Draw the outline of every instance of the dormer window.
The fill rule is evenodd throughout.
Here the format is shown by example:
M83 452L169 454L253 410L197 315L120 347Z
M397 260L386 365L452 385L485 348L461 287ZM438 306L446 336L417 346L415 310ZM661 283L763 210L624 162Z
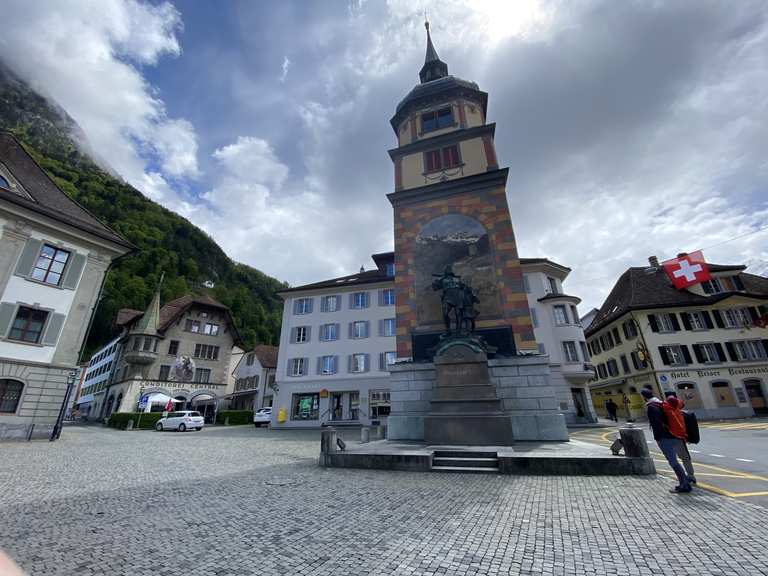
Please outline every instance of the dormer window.
M736 276L712 278L701 283L703 289L706 294L715 294L733 291L742 291L745 289L741 279L739 276L735 275Z
M427 173L449 169L458 167L461 163L459 155L458 145L452 145L439 149L425 152L425 167Z
M451 106L435 111L426 112L421 115L422 133L425 133L449 127L454 125L453 115Z

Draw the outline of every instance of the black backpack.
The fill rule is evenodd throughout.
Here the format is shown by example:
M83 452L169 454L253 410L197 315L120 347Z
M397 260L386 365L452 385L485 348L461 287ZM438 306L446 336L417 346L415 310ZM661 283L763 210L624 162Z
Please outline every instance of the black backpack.
M700 440L700 436L698 422L695 413L683 410L682 413L684 417L685 429L686 427L687 442L691 444L698 444Z

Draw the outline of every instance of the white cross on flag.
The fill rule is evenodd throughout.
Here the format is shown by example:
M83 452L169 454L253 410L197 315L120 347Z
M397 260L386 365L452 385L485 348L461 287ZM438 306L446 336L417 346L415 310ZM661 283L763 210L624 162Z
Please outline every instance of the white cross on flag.
M662 265L668 276L678 290L709 280L711 278L708 267L701 251L695 252L662 262Z

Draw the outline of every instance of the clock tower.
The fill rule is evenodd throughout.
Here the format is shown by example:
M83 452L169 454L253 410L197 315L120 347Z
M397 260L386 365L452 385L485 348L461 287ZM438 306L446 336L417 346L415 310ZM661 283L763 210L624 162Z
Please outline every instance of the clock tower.
M508 168L499 168L494 145L495 124L486 122L488 94L480 90L476 83L450 75L447 64L441 61L434 47L427 22L427 45L425 61L419 74L420 82L400 101L390 122L397 138L397 147L388 151L395 167L395 189L388 197L394 209L397 327L397 357L426 361L444 329L440 295L432 287L433 277L442 273L448 264L478 296L476 330L500 355L509 356L537 350L506 194Z

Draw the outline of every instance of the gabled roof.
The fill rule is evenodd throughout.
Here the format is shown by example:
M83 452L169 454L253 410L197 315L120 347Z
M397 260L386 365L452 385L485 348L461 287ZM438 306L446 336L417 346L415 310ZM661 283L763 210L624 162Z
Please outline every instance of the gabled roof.
M162 334L184 313L189 309L195 306L200 306L218 309L224 312L228 320L233 332L233 337L236 344L240 344L241 340L234 321L231 315L229 308L207 295L196 296L190 295L186 295L166 303L160 310L159 315L159 322L157 331ZM115 322L118 327L130 327L131 323L145 315L143 311L125 308L118 311L117 317Z
M258 345L254 347L253 352L259 361L259 362L263 368L276 368L279 348L275 346L263 345Z
M23 207L130 249L135 248L132 244L103 223L65 193L49 178L47 174L26 151L20 143L11 133L0 131L0 160L24 188L30 199L0 186L0 199Z
M372 270L332 279L285 289L278 291L278 294L321 289L328 288L344 288L349 286L360 285L382 282L393 282L394 278L383 273L378 268Z
M768 299L768 278L741 272L739 276L746 290L704 295L696 294L687 290L677 290L672 284L663 268L631 267L621 275L592 322L586 331L586 335L590 336L615 319L632 310L649 309L667 307L710 305L736 295ZM710 272L739 271L744 270L745 266L708 264Z

